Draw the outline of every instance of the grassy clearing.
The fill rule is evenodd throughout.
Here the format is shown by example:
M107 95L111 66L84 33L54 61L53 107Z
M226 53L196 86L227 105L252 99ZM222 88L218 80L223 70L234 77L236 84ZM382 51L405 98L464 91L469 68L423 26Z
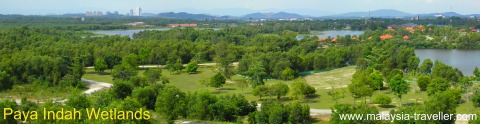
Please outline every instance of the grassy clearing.
M111 71L110 70L106 70L104 73L100 74L97 72L92 68L88 68L86 69L85 70L86 73L85 73L82 78L83 78L96 81L109 83L113 83L112 76L110 74Z
M352 78L352 76L355 72L355 66L349 66L347 67L346 67L335 69L328 71L318 73L305 76L304 78L307 82L308 83L313 86L318 90L323 89L331 89L332 87L337 88L346 87L350 82Z

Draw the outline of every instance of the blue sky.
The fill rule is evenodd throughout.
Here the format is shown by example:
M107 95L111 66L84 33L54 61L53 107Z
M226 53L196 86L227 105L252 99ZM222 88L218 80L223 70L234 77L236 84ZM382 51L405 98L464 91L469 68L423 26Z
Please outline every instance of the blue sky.
M122 14L126 13L131 9L140 6L145 12L154 13L168 12L172 11L177 12L202 13L209 13L215 15L241 15L253 12L277 12L281 11L292 12L305 15L321 16L326 15L337 14L356 11L365 11L383 9L394 9L414 14L441 12L445 12L450 11L450 6L456 12L463 14L475 14L480 13L480 0L1 0L0 5L0 14L22 14L35 15L52 14L75 13L82 13L95 10L102 11L117 11Z

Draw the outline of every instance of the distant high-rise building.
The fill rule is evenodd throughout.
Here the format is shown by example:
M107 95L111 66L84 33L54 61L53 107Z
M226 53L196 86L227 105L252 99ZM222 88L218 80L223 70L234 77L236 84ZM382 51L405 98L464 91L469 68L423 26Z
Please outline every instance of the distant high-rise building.
M138 6L135 10L135 12L134 16L142 16L142 9L139 7Z
M84 14L87 16L103 16L103 13L100 11L92 11L94 12L90 11L88 11Z
M129 14L130 16L134 16L134 11L135 10L131 9Z

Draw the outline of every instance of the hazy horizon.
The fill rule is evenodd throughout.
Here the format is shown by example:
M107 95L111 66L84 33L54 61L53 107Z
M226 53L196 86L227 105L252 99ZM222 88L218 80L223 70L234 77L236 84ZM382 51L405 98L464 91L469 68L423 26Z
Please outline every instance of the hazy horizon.
M144 13L180 12L197 13L205 13L215 15L230 15L237 16L255 12L289 12L303 15L322 16L351 12L364 11L362 12L384 9L393 9L409 13L416 14L447 12L453 11L462 14L480 14L480 0L458 0L454 1L448 0L337 0L333 1L325 0L262 0L223 1L219 0L188 0L176 1L154 0L45 0L41 1L31 0L10 0L8 1L3 1L0 7L0 14L12 14L35 15L55 14L76 13L84 13L87 11L112 11L117 11L121 14L126 14L129 10L138 6L142 8Z

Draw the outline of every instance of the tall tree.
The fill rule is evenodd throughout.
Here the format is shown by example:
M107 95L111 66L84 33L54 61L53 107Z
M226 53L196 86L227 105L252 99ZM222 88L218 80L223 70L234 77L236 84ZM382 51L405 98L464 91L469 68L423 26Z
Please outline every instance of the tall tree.
M442 78L436 78L432 80L431 83L428 84L427 89L427 94L430 96L437 93L445 91L450 88L450 84L449 83L446 79Z
M104 71L105 70L108 68L107 65L106 61L102 58L98 58L95 60L94 67L95 71L100 72L101 75Z
M253 83L250 85L254 88L260 85L264 85L264 81L263 80L267 74L265 71L265 69L261 63L259 62L256 63L250 66L247 72L247 74L250 78L251 81L249 82Z
M224 76L220 73L217 73L217 74L210 78L210 86L217 88L219 88L223 86L226 82L226 80Z
M408 82L405 81L401 75L397 75L395 76L390 80L389 85L390 88L394 93L400 100L400 106L402 106L402 102L401 101L402 95L407 94L408 90L409 90L409 86Z
M169 86L167 86L161 90L160 91L155 104L155 110L160 113L166 119L169 124L173 124L176 119L181 115L184 115L186 111L185 112L186 106L185 105L186 94L179 89L175 87Z
M259 100L262 100L262 96L264 96L269 95L269 91L268 87L264 85L260 85L260 86L255 87L252 92L253 95L255 96L259 96Z
M433 62L429 59L425 59L422 64L421 63L419 70L420 68L420 73L425 74L430 74L432 70L433 64Z
M241 87L242 93L243 94L244 89L249 86L247 80L241 80L237 82L237 85L240 89Z
M281 74L281 79L286 80L293 80L295 77L295 72L289 67L288 67L284 69Z
M235 74L234 72L234 68L232 65L232 64L236 59L236 53L235 55L236 49L231 46L230 45L229 43L225 41L221 41L215 45L215 57L214 59L217 64L217 68L223 76L224 76L229 79L230 79L231 76Z
M271 90L272 95L276 95L278 100L279 99L280 99L281 96L285 96L288 93L289 89L288 85L287 85L284 83L277 83L272 85L268 88Z
M196 72L198 68L198 64L196 60L192 60L194 61L190 61L185 68L185 70L188 74L195 73Z
M430 84L431 80L432 79L428 76L423 75L419 76L417 80L417 84L421 91L425 91L427 90L427 86Z
M122 64L129 66L133 68L137 69L139 65L139 61L140 61L137 55L133 54L128 54L130 55L126 55L122 60Z
M306 96L310 96L316 93L315 88L307 84L305 80L302 78L297 78L292 82L290 91L290 96L292 96L292 98L297 99L302 98Z
M477 77L475 78L480 78L480 69L479 71L478 67L475 67L474 72L473 70L473 74Z
M123 80L129 80L130 78L131 77L136 76L138 72L137 72L136 68L129 66L131 65L125 64L119 64L121 65L116 65L113 70L111 74L114 80L118 79Z
M148 63L147 61L148 61L149 56L151 52L151 49L147 48L141 48L139 51L139 58L142 65L144 65Z
M7 89L11 89L13 87L13 83L10 79L9 73L8 75L5 71L0 71L0 91L7 90Z
M149 82L150 83L152 84L160 80L160 79L162 75L162 70L160 69L156 69L150 68L148 69L143 73L147 78Z

